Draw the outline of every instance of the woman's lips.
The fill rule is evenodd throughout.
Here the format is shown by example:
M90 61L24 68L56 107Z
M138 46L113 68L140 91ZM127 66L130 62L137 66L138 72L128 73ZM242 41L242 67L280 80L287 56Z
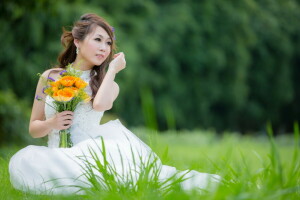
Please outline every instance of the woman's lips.
M96 57L102 59L104 58L104 55L100 54L96 54Z

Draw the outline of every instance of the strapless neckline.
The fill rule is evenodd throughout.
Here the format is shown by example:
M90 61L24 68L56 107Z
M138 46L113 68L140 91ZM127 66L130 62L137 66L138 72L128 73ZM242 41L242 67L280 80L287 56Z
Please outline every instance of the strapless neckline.
M81 75L87 75L88 74L89 75L92 70L93 69L86 70L82 70L72 67L73 70L74 68L74 70L79 72L83 74Z

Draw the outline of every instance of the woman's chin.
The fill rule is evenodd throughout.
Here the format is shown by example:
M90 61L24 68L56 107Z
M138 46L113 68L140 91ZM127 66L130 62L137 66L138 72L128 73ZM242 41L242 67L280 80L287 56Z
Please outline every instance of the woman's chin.
M103 60L99 61L92 63L97 66L101 65L103 62Z

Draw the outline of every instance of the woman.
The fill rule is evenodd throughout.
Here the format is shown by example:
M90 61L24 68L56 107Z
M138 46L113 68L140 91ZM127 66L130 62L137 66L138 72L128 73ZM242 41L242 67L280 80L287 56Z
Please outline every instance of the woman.
M41 194L65 194L82 193L77 187L90 187L87 178L83 175L86 171L86 162L95 163L91 152L98 156L100 160L104 161L103 146L99 142L101 138L105 145L107 160L110 165L114 166L115 172L121 180L129 174L134 181L139 175L142 164L148 161L154 162L159 170L159 180L163 181L173 176L183 176L188 179L181 183L184 189L192 189L196 188L205 189L209 182L215 182L219 181L219 176L190 171L179 172L173 167L162 165L160 161L150 148L126 128L117 120L101 125L99 123L104 111L111 109L113 104L119 93L119 86L114 80L117 73L125 68L126 63L124 53L113 54L115 49L114 30L105 20L94 14L85 14L75 24L71 32L64 31L61 39L65 49L59 57L59 67L48 70L41 75L45 78L50 77L54 79L58 78L59 74L70 62L75 69L82 72L81 78L89 84L85 91L92 97L91 102L79 104L74 112L68 111L58 113L51 107L53 100L43 92L43 77L39 80L35 94L41 97L46 101L34 100L30 122L29 131L33 138L38 138L48 136L48 147L36 146L29 146L16 153L10 160L9 167L11 183L16 189ZM59 148L59 130L71 129L71 139L74 145L70 148ZM100 177L101 172L94 172Z

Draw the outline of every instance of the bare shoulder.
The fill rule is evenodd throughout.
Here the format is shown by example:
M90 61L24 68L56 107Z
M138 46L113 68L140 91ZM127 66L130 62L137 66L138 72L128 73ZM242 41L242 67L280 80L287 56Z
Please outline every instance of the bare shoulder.
M61 68L52 68L50 69L49 69L43 72L42 76L46 78L50 77L55 79L56 78L58 77L60 72L65 69Z

